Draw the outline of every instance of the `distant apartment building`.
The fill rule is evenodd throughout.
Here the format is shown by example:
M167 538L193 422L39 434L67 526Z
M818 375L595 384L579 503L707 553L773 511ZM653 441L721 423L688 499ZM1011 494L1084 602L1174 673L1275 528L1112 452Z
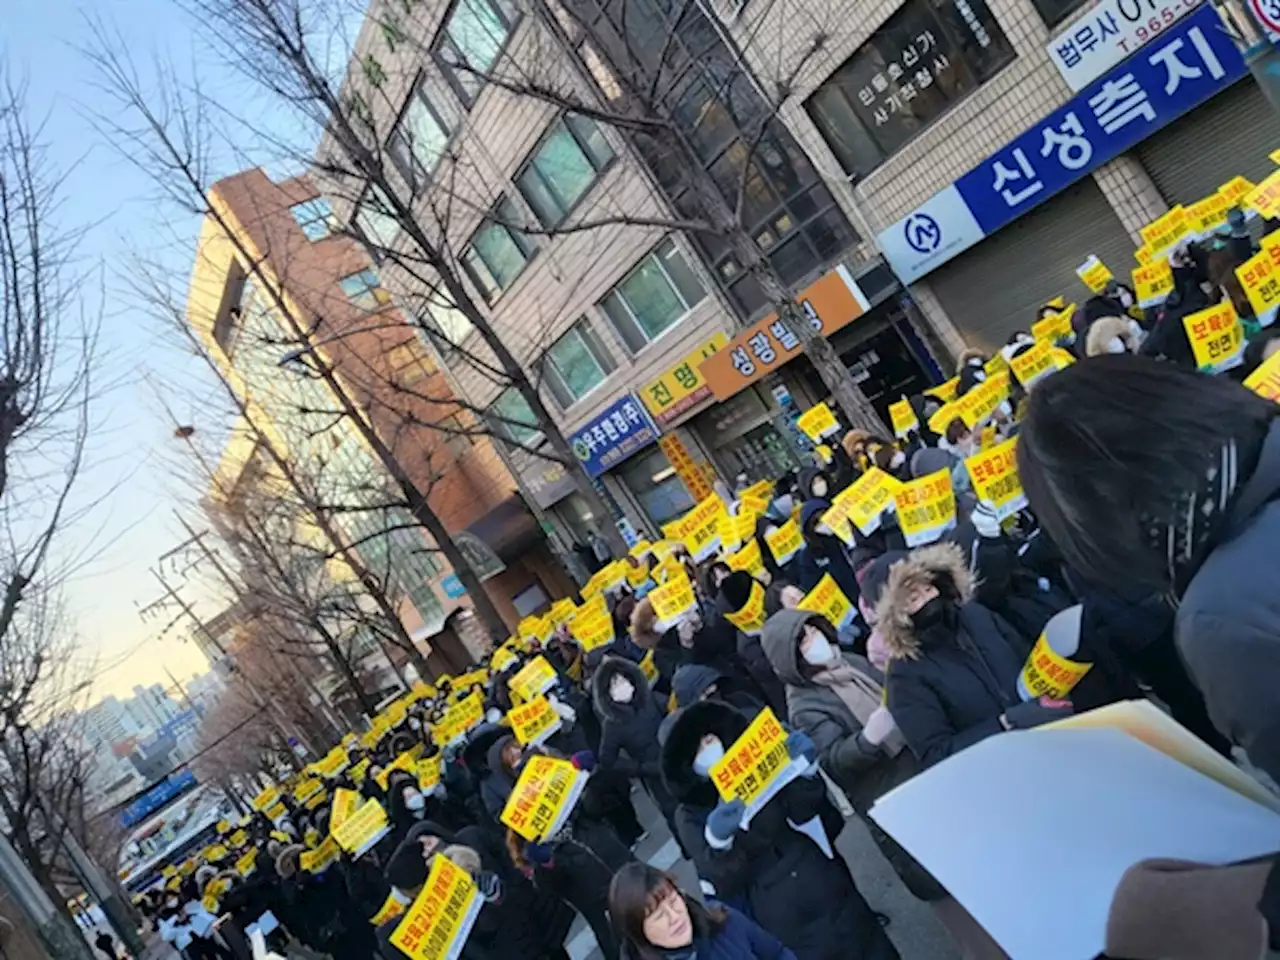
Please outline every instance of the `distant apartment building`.
M451 400L450 385L379 281L361 244L333 231L330 207L305 177L275 183L255 168L220 181L211 191L221 219L280 291L320 357L336 371L345 391L404 467L483 579L488 593L512 628L518 620L523 596L559 597L572 586L490 442L465 436L468 413ZM319 484L321 498L352 507L386 502L387 475L350 420L330 413L338 405L323 381L305 369L308 352L222 228L211 216L203 224L188 298L188 319L249 408L255 427L269 431L272 447ZM455 577L402 508L336 510L334 520L368 572L384 580L401 601L401 618L414 640L463 664L485 638L474 635L474 617ZM285 481L255 432L238 429L224 454L211 496L231 505L254 490ZM432 428L436 423L453 424L454 432Z
M697 203L669 163L621 128L484 81L487 72L552 80L587 104L611 105L615 58L663 46L673 63L667 108L731 203L745 182L743 222L785 282L822 317L838 352L883 416L892 401L942 380L949 344L910 305L854 216L784 124L774 121L758 136L754 125L766 102L720 23L698 5L679 5L685 17L666 34L664 19L676 6L585 1L519 4L506 0L421 0L408 6L374 2L359 35L344 93L376 132L386 163L421 217L457 255L459 274L506 345L526 370L615 516L593 517L559 467L535 456L545 444L517 393L483 376L458 354L484 352L477 333L394 261L380 265L381 279L405 308L440 329L460 350L441 349L441 363L470 403L488 410L526 494L566 544L584 544L592 529L623 518L649 536L710 492L714 478L775 476L801 462L794 414L827 394L814 368L788 333L775 331L765 293L727 245L704 232L668 229ZM369 190L356 201L334 191L334 212L376 248L403 249L407 243ZM574 20L598 24L612 42L585 40ZM317 152L322 159L338 149L326 138Z

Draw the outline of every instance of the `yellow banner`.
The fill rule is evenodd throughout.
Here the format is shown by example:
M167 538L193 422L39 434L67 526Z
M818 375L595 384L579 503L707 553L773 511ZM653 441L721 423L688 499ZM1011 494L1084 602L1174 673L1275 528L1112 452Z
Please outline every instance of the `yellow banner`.
M992 508L998 519L1002 520L1028 505L1020 480L1016 458L1017 437L1015 437L967 458L964 462L978 499Z
M269 820L276 821L287 815L287 809L283 802L278 802L265 810L264 814Z
M1132 269L1131 275L1138 304L1145 309L1157 306L1164 301L1172 291L1174 285L1172 269L1167 259L1159 259Z
M793 519L788 519L773 531L765 533L765 540L776 563L780 566L787 564L803 547L804 543L801 531L797 522Z
M1243 176L1237 176L1220 187L1217 192L1225 198L1229 206L1240 205L1242 200L1254 189L1254 184Z
M1102 293L1105 289L1107 284L1114 279L1112 272L1096 255L1091 255L1076 270L1077 275L1089 290L1096 294Z
M348 751L341 745L337 745L328 754L314 765L317 772L327 778L333 778L345 770L349 763Z
M371 765L371 758L365 757L357 763L352 766L350 773L353 781L357 786L363 783L367 775L367 771Z
M945 404L954 400L958 389L959 378L956 376L937 386L929 388L924 391L924 395L933 397Z
M943 532L954 527L956 520L956 503L951 483L950 469L943 469L904 484L894 496L900 527L910 548L935 541Z
M749 636L758 635L766 619L764 603L764 588L759 582L753 580L747 601L742 608L732 613L725 613L725 619L745 634Z
M1232 302L1228 299L1212 307L1183 317L1183 325L1192 348L1198 368L1203 372L1218 373L1233 368L1242 362L1245 344L1244 331Z
M696 608L696 597L691 583L682 566L678 573L673 573L670 578L649 593L648 597L658 618L657 629L662 632L674 625L682 616Z
M227 847L221 844L213 844L205 849L203 852L204 859L210 863L216 863L226 858L229 854Z
M1030 332L1035 339L1053 342L1069 336L1073 333L1072 321L1077 305L1073 303L1065 306L1062 310L1046 314L1042 319L1033 322Z
M536 754L527 761L500 817L501 822L529 841L537 842L557 833L570 814L588 778L568 761Z
M1024 388L1028 389L1048 375L1063 369L1065 351L1053 346L1051 341L1038 341L1033 346L1012 358L1010 362L1012 371Z
M521 702L528 702L538 695L554 687L557 681L555 670L543 656L537 656L524 666L512 679L509 686L510 692Z
M586 653L612 643L615 638L615 626L612 616L607 613L601 614L593 609L577 616L570 624L570 633Z
M490 660L493 671L496 673L504 671L507 667L517 659L515 654L512 650L505 646L501 646L494 650Z
M403 752L387 765L375 776L375 780L384 791L388 788L389 778L392 773L397 770L412 772L417 758L408 752Z
M329 825L331 832L335 831L345 823L357 810L361 801L360 795L356 791L345 788L339 788L335 791L330 816Z
M1280 233L1274 233L1263 239L1263 250L1234 269L1235 273L1253 309L1255 316L1260 320L1280 302L1280 250L1275 241L1280 239Z
M529 638L544 644L551 635L554 626L540 616L532 615L524 618L517 624L517 635L522 638Z
M884 510L892 508L894 495L902 486L902 481L873 466L834 498L838 502L848 504L845 515L862 533L869 535L879 529Z
M823 575L816 586L798 603L798 609L821 615L827 618L836 629L842 629L852 624L855 614L853 604L840 588L829 573Z
M1154 257L1158 256L1174 246L1190 232L1183 205L1178 205L1171 208L1168 212L1140 230L1144 242L1150 249Z
M792 763L786 747L787 734L772 711L766 707L753 720L746 730L726 751L724 756L711 767L710 774L720 796L725 802L741 798L750 813L759 808L798 773L796 765Z
M1244 380L1244 386L1264 397L1280 403L1280 352L1276 352Z
M415 761L414 772L417 779L419 790L426 795L434 792L439 785L441 776L440 759L437 755Z
M890 405L889 412L895 436L899 438L905 438L912 432L919 429L919 421L914 409L906 397Z
M679 363L645 386L640 392L640 397L650 412L659 423L668 423L713 394L699 368L702 362L726 346L728 342L727 334L721 332L716 334L709 340L685 357Z
M294 798L299 802L305 802L306 800L324 789L323 783L319 779L313 778L306 778L299 782L294 789Z
M248 833L243 829L237 829L229 838L229 842L232 847L241 847L248 843Z
M320 872L337 860L340 855L341 850L335 839L331 836L325 838L316 849L303 852L299 858L300 868L312 873Z
M251 805L256 810L264 810L275 805L280 800L280 793L277 787L273 785L265 788L256 796L252 800Z
M230 832L232 828L232 824L226 820L219 820L216 826L216 830L219 835L225 834Z
M1266 219L1275 219L1280 216L1280 171L1275 171L1243 197L1242 206L1246 209L1254 210Z
M726 558L726 562L732 570L744 570L754 577L759 577L764 571L761 549L757 540L753 538L747 540L742 548Z
M422 889L406 911L390 937L390 942L412 960L451 960L459 955L483 903L473 880L469 874L442 855L433 858L430 872Z
M839 425L830 407L824 401L808 409L797 418L796 425L815 443L838 432Z
M253 873L256 868L256 861L258 854L257 848L251 848L235 862L235 870L243 877L247 877Z
M722 545L722 523L727 524L729 516L724 503L717 494L712 494L698 504L680 520L680 535L695 562L702 562L720 550Z
M650 650L645 655L639 663L639 667L648 682L651 686L656 682L659 676L659 671L656 665L654 657L654 651Z
M1228 210L1233 206L1220 193L1214 193L1203 199L1186 207L1185 212L1190 233L1204 237L1212 233L1219 227L1226 224Z
M379 928L404 914L406 910L406 905L398 900L394 892L387 896L379 910L369 921L375 928Z
M389 830L387 816L381 804L376 799L369 799L344 821L342 825L333 831L332 835L340 847L354 858L358 858L380 840Z
M976 429L992 416L1009 395L1009 375L1005 372L989 376L985 381L976 385L963 396L954 401L956 412L970 429Z
M1088 673L1092 665L1069 660L1056 653L1050 646L1044 634L1041 634L1024 665L1021 678L1023 684L1035 697L1046 696L1055 699L1064 699L1079 681Z
M559 730L562 724L561 718L545 695L538 694L528 701L512 708L507 714L512 730L520 744L524 746L540 744Z
M443 747L462 739L469 730L480 723L483 718L484 710L482 699L478 693L473 693L450 707L446 712L440 723L434 728L433 736L437 744Z

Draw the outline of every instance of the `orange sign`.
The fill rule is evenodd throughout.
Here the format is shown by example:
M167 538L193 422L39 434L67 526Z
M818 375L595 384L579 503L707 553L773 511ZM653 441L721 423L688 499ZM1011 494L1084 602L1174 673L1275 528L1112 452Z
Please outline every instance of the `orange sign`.
M770 314L735 337L725 347L703 361L699 369L717 399L724 400L787 363L802 351L798 336L774 315ZM819 278L795 298L812 329L828 337L870 309L867 299L845 267L840 266Z
M674 470L689 492L695 502L701 502L711 495L713 489L704 472L694 460L680 438L674 434L666 434L659 438L659 445Z

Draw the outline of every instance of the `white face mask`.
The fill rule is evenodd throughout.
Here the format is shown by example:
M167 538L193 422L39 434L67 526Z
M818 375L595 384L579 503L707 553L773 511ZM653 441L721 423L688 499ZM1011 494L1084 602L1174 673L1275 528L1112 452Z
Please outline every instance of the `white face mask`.
M500 711L495 708L489 708L486 712L486 719L489 723L494 724L500 723L502 717Z
M635 689L633 684L624 678L620 677L616 677L610 684L610 695L615 702L622 703L630 703L634 695Z
M699 748L693 762L693 769L696 774L704 778L709 778L711 768L723 757L725 752L722 744L718 740Z
M409 723L410 728L415 731L419 731L421 728L421 722L416 718L410 718Z
M899 468L906 462L906 455L901 451L897 451L892 457L890 461L890 468L895 469Z
M417 813L425 810L425 799L420 792L416 792L408 793L405 797L405 806L407 810L413 813Z
M826 497L828 490L827 482L820 478L814 480L810 487L814 498L823 499Z
M812 666L824 666L835 660L835 652L827 638L819 633L815 636L816 631L809 633L812 628L806 628L809 641L802 653L804 660Z

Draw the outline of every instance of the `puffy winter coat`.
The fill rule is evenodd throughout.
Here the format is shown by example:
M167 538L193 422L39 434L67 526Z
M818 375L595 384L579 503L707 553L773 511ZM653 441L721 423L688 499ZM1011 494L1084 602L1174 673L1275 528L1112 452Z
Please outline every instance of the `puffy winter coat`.
M605 657L592 679L593 704L603 727L597 763L604 769L612 769L628 777L636 777L660 783L660 748L658 742L658 730L665 714L652 692L644 675L634 663L619 657ZM610 683L618 676L626 678L635 690L629 703L618 703L609 694Z
M694 773L692 763L703 735L714 734L728 748L745 730L749 721L731 706L704 700L683 709L666 723L662 757L663 777L679 804L675 824L702 880L712 886L718 899L744 903L758 924L793 950L799 960L834 960L855 957L864 960L894 958L898 955L855 885L842 858L829 859L811 838L790 826L819 818L832 839L843 824L829 801L821 778L800 778L789 784L755 814L746 830L737 830L729 850L714 849L704 835L707 817L720 800L712 781Z
M972 600L974 583L959 546L952 543L942 543L913 551L907 559L894 564L876 610L878 626L892 657L887 673L887 705L907 743L925 767L1004 729L998 717L1008 708L1020 702L1015 681L1033 644L997 615ZM955 622L935 628L927 637L916 636L906 599L917 586L933 584L957 600Z
M795 954L776 939L741 913L728 907L722 907L726 914L725 922L716 928L710 936L696 938L693 944L697 960L795 960ZM640 955L628 945L622 952L623 960L641 960Z

